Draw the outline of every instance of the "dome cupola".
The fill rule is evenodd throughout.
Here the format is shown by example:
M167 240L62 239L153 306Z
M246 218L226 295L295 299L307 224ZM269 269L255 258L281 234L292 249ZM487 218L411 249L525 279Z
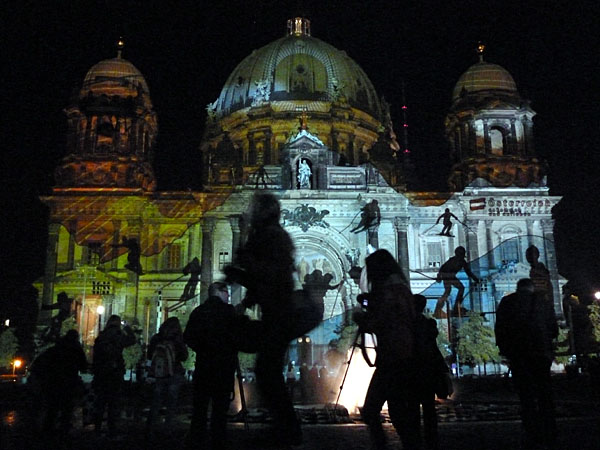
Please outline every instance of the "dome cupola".
M119 39L117 57L101 61L90 68L85 76L82 87L66 111L68 123L67 155L55 173L57 187L97 188L102 187L153 190L155 185L154 177L150 162L158 129L156 115L153 109L146 81L138 69L130 62L122 58L123 41Z
M452 105L445 121L446 136L450 144L450 150L454 165L449 179L450 189L461 190L473 182L499 187L541 185L545 183L543 167L535 157L533 142L532 121L535 113L519 95L516 84L510 73L500 66L484 61L483 54L485 47L482 43L478 45L479 62L473 65L460 77L453 90Z

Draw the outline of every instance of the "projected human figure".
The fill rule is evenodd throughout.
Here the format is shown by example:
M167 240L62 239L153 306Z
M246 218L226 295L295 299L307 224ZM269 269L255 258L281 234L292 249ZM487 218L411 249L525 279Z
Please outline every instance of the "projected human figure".
M301 160L299 164L298 182L299 182L300 189L310 189L311 185L310 181L310 177L312 173L310 168L306 160Z
M450 212L449 208L446 208L444 213L437 218L436 224L438 224L443 218L443 228L441 232L440 231L440 235L452 237L451 236L450 232L453 225L452 221L450 220L451 218L452 217L458 221L459 221L458 217L457 217L453 214Z
M128 250L128 261L126 265L125 263L125 268L139 275L143 275L143 271L140 262L140 258L141 252L139 244L136 238L130 238L122 237L122 244L118 245L120 247L126 247Z
M375 225L379 225L381 220L381 214L380 209L378 205L378 201L374 199L370 203L366 204L361 210L361 220L357 226L353 228L350 232L357 233L367 230L371 227Z
M182 301L186 301L194 297L197 284L199 280L201 272L201 266L198 258L195 257L184 267L183 271L184 275L190 275L190 277L184 288L183 294L180 299Z
M467 311L462 308L464 290L464 286L458 279L456 275L460 270L464 270L468 277L477 283L480 281L472 272L469 264L465 259L466 251L464 247L458 246L455 250L455 256L451 257L441 266L436 278L436 282L443 282L444 286L444 292L437 302L434 313L434 317L439 318L446 317L442 309L451 292L453 286L458 290L453 311L454 315L463 314Z

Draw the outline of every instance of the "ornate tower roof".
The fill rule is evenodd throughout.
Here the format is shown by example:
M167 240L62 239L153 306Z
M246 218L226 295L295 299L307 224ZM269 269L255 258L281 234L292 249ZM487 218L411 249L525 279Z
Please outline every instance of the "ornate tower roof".
M483 60L484 45L480 44L478 50L480 60L461 75L453 90L452 105L446 119L445 127L454 164L449 180L451 189L460 190L473 183L499 187L541 185L545 183L543 166L535 157L533 142L533 118L535 113L519 95L516 84L510 73L500 66Z
M138 69L130 62L121 57L123 43L121 39L118 44L118 53L116 58L103 60L96 64L87 72L78 95L66 110L69 128L67 147L67 155L55 173L56 184L58 188L84 188L88 189L107 188L153 190L155 185L154 177L150 162L155 139L158 130L155 111L153 111L147 83Z

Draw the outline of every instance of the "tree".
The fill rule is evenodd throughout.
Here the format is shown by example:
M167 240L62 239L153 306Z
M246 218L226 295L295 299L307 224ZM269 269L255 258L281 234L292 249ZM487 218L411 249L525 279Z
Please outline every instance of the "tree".
M477 366L480 374L480 365L484 364L484 374L487 374L485 364L488 362L499 362L500 358L498 349L495 343L494 334L493 330L484 324L483 319L480 314L469 314L467 322L462 325L458 330L457 335L458 344L457 349L457 357L464 363L472 367Z
M10 368L12 364L18 348L18 341L12 329L8 328L0 335L0 367L5 368Z
M136 368L137 365L141 359L143 354L142 348L140 344L136 342L136 344L123 348L123 357L126 369L131 371ZM132 373L130 372L130 376L129 380L131 381L132 377Z
M597 342L595 343L600 343L600 303L595 302L588 306L589 312L590 310L589 317L590 321L592 325L592 333L593 339Z

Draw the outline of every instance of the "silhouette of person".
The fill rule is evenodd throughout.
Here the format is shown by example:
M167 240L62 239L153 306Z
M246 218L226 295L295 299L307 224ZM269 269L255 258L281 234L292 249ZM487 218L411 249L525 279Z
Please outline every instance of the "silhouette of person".
M516 293L505 296L499 304L495 326L496 342L502 355L507 356L520 399L522 424L524 433L523 440L524 448L553 448L556 437L556 427L551 384L550 369L554 354L552 342L558 335L558 328L553 307L540 292L535 292L535 284L529 278L518 280Z
M378 205L378 201L374 199L371 202L366 204L361 210L361 219L358 225L349 232L358 233L367 230L375 225L379 225L381 221L381 214L380 209Z
M183 332L178 318L174 317L170 317L159 327L159 332L152 337L149 344L147 352L147 359L152 361L158 345L170 353L172 374L169 376L159 377L155 374L154 390L152 402L147 421L148 432L151 432L160 408L163 402L167 409L165 421L165 426L169 426L173 419L180 389L185 379L185 370L182 363L188 358L188 351L186 346L183 341Z
M104 412L108 408L108 429L109 435L114 436L117 432L117 421L120 411L119 401L121 396L125 366L124 360L122 355L123 349L136 343L136 337L132 329L127 324L122 328L121 319L118 315L111 315L108 320L104 329L95 340L93 351L93 370L94 376L92 384L95 396L94 411L94 418L95 432L100 434Z
M386 449L386 438L381 425L380 410L387 399L390 419L400 437L403 449L419 449L421 444L419 400L417 387L419 374L414 360L414 337L415 315L412 295L399 265L387 250L378 250L366 258L366 275L370 290L368 294L369 304L366 310L354 314L354 318L361 331L375 334L377 339L377 349L376 368L369 385L362 411L363 417L369 428L373 447L377 449Z
M542 293L546 300L553 304L553 289L549 272L545 265L541 262L539 260L540 253L537 247L532 245L526 249L526 258L530 265L529 277L532 281L534 283L535 291Z
M452 235L450 233L453 224L451 220L451 217L459 221L458 217L450 212L449 208L446 208L444 213L437 218L436 225L443 219L443 228L439 235L442 235L451 237Z
M76 330L69 330L56 344L39 355L35 360L31 369L32 379L36 381L41 389L42 397L45 408L45 413L42 425L42 432L45 440L54 436L56 419L60 416L59 441L64 442L70 430L74 406L77 395L83 391L83 384L78 372L85 372L87 368L87 362L85 354L79 340L79 335Z
M468 277L477 283L480 281L472 272L469 264L465 259L466 251L464 247L458 246L455 250L455 256L451 257L441 266L436 278L436 282L443 282L445 288L443 295L439 298L434 311L434 317L439 318L446 317L442 309L451 292L452 286L458 290L453 310L454 315L463 314L467 313L462 307L464 291L464 285L458 279L456 275L460 270L464 270Z
M294 270L294 247L290 237L280 224L280 206L277 197L269 193L257 193L252 200L250 215L250 228L246 242L238 251L236 260L242 271L241 277L235 267L225 268L228 279L237 279L248 289L243 304L248 307L258 304L261 310L261 330L255 338L257 347L256 372L257 385L274 419L274 439L280 444L298 444L302 442L302 432L283 378L283 371L286 351L291 338L289 322L294 286L293 274Z
M233 306L228 304L229 294L227 284L216 281L209 286L207 300L192 311L183 336L186 344L196 352L194 379L193 411L190 429L189 448L208 448L203 446L207 439L207 417L209 401L212 409L210 421L210 440L212 449L226 449L227 412L234 389L234 376L237 365L237 357L243 326L248 317L241 315L237 315Z
M290 361L288 364L286 375L286 385L288 388L289 394L293 402L294 396L294 392L296 383L296 379L295 368L294 364Z
M71 307L73 299L68 297L68 295L64 292L60 292L57 296L57 303L50 305L42 305L42 310L49 310L58 309L59 311L57 315L52 318L50 326L45 334L43 339L48 342L54 342L58 341L61 335L61 330L62 324L71 314Z
M417 366L419 370L419 401L422 406L425 443L428 450L435 450L439 448L437 425L437 416L435 406L436 385L438 380L449 370L439 349L436 340L438 333L437 325L434 319L426 317L423 313L427 300L423 295L417 294L413 296L415 307L415 357Z
M190 275L190 277L184 288L184 290L180 299L182 301L186 301L193 298L195 295L195 291L200 277L201 271L201 266L198 258L194 257L184 268L183 271L184 275Z

